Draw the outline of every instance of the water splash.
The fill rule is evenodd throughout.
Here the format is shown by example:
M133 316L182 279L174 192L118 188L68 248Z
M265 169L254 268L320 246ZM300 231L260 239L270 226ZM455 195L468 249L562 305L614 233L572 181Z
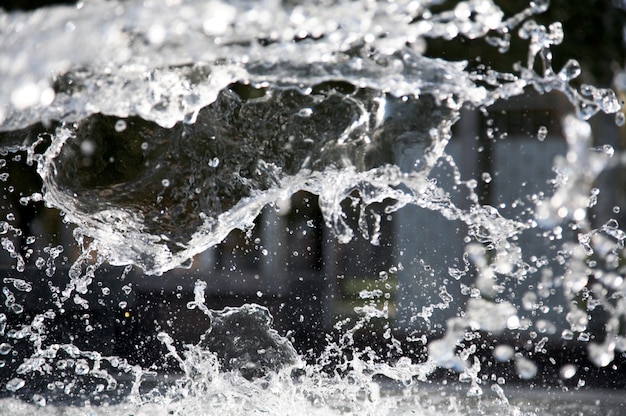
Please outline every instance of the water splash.
M573 59L554 70L551 49L565 38L560 24L540 25L532 17L547 10L548 1L536 1L509 17L491 0L460 1L450 10L440 11L440 1L354 2L219 2L157 0L149 2L98 1L40 9L30 13L0 13L0 144L3 156L23 150L43 181L43 188L19 201L25 205L42 200L63 212L65 221L76 225L77 256L62 285L49 279L45 302L34 285L20 274L3 277L4 312L0 314L0 353L21 362L4 386L11 395L33 402L3 401L14 414L31 414L51 401L86 405L90 413L210 414L226 409L239 414L320 414L467 413L478 408L486 414L541 414L542 408L521 410L503 388L509 375L488 369L495 363L512 363L516 379L533 380L558 323L548 319L548 301L558 287L565 300L557 314L569 324L560 337L587 343L591 362L607 368L626 347L621 324L625 316L621 259L624 235L614 219L594 229L589 217L601 191L594 185L606 169L621 165L624 156L610 147L592 148L592 129L586 120L598 113L616 114L621 106L612 90L574 84L583 70ZM198 342L182 346L164 330L157 333L165 363L143 367L93 347L78 348L76 337L49 331L57 316L75 309L86 334L95 331L89 320L96 304L106 307L109 287L92 300L98 270L103 264L140 266L147 275L158 275L177 267L189 267L192 257L220 243L235 229L251 232L259 212L303 190L318 196L323 220L339 243L349 244L358 234L379 245L383 218L411 205L467 229L460 255L447 269L467 304L443 326L434 323L433 313L449 309L455 297L443 285L438 288L439 299L411 314L411 322L424 321L429 331L401 338L392 323L391 285L387 277L404 272L401 264L378 275L382 289L361 289L354 316L338 321L319 357L299 357L290 340L274 332L268 310L254 304L214 311L204 303L205 282L197 282L189 307L211 321L206 331L199 330ZM478 180L464 178L448 147L464 110L480 109L526 93L531 87L541 96L557 90L568 99L575 114L562 120L567 152L554 160L553 191L528 196L532 207L518 215L504 215L505 209L480 203ZM482 38L505 54L515 33L529 44L527 60L505 73L424 56L426 39ZM15 262L15 272L23 272L32 253L23 253L12 243L22 232L9 217L0 223L1 246ZM49 245L34 264L52 280L67 248ZM441 368L451 369L463 393L424 386ZM385 354L359 343L360 333L380 323ZM554 258L525 252L523 239L539 237L553 245ZM594 309L603 309L604 337L595 340L589 324ZM561 380L575 379L578 368L570 363L560 369ZM24 314L24 304L43 301L44 313ZM513 334L515 346L479 339ZM544 126L531 133L544 142L551 132ZM354 227L345 203L359 216ZM495 179L486 171L480 176L486 185ZM493 362L480 356L493 347ZM64 414L85 412L65 405ZM369 211L376 205L385 205L382 214ZM128 297L134 289L126 284L121 290ZM433 269L422 260L419 264L426 272Z

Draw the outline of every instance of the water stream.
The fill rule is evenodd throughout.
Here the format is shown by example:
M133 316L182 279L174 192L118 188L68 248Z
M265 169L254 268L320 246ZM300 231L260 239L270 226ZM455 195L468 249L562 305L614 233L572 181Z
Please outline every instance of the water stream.
M508 15L492 0L444 1L212 1L180 0L94 1L0 14L0 239L6 266L1 270L0 343L0 413L85 415L198 414L507 414L512 415L621 414L626 402L615 389L622 387L625 332L624 231L620 229L619 173L626 156L608 141L594 139L596 118L617 136L625 119L614 91L580 83L581 65L573 59L554 69L552 52L567 36L559 23L537 24L550 2L535 0ZM429 57L427 45L431 41L482 40L507 61L512 42L523 41L528 54L501 72L481 63ZM531 108L539 121L521 135L510 120ZM222 309L217 292L236 300L239 280L254 293ZM318 338L291 329L308 320L317 321ZM45 220L52 211L63 218L54 229ZM316 305L322 316L307 316L309 305ZM25 227L31 207L41 213ZM175 301L164 301L166 293L177 293ZM245 278L248 268L262 270ZM183 338L180 326L192 328Z

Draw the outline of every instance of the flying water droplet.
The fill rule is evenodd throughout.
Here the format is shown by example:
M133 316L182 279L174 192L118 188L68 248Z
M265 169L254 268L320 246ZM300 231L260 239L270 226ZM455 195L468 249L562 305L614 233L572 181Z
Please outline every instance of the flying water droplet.
M125 120L119 119L115 124L114 128L116 132L120 133L126 130L127 126L127 124Z
M8 391L15 392L24 387L25 383L24 379L18 378L13 378L7 382L5 386Z
M208 166L215 168L219 166L220 161L218 157L213 157L215 158L210 159L208 163Z
M558 72L558 77L563 81L570 81L578 77L581 73L581 67L579 62L571 58L563 67L559 73Z
M543 126L540 126L537 133L537 137L539 141L544 141L546 138L548 134L548 130L547 127Z

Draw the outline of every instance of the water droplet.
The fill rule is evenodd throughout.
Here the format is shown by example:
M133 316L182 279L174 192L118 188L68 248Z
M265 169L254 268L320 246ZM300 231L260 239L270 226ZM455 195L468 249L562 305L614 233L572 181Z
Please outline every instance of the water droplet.
M122 132L127 129L127 124L125 120L119 119L121 120L117 120L114 127L116 132Z
M313 111L311 108L303 108L298 111L297 116L304 117L309 117L312 115Z
M19 378L14 378L9 381L5 384L6 389L12 392L15 392L20 389L25 385L25 381L23 379Z
M170 185L170 181L167 179L163 179L161 182L162 186L165 187L169 187Z
M508 345L500 344L502 345L498 345L494 348L493 353L494 358L500 362L505 362L513 358L514 352L514 348Z
M47 403L46 398L38 394L34 394L32 398L33 403L37 405L38 406L42 407L46 406Z
M577 366L572 364L567 364L563 366L562 366L560 370L560 377L565 380L572 379L570 378L574 377L577 372Z
M84 360L77 360L74 371L76 375L84 375L89 373L90 369L89 364Z
M219 166L220 161L218 157L213 157L215 158L210 159L208 163L208 166L215 168Z
M558 76L560 79L567 82L576 78L581 74L581 67L579 62L571 58L563 67L559 73Z
M45 265L46 261L42 257L38 257L35 261L35 266L39 269L41 270Z
M483 174L482 172L482 180L486 183L490 183L492 181L492 177L491 176L488 172L484 172Z
M543 126L540 126L537 133L537 137L539 141L543 141L546 139L548 132L548 131L547 127Z
M121 309L125 309L127 306L127 302L125 301L120 301L118 305Z
M10 344L6 343L2 343L1 345L0 343L0 355L6 355L12 350L12 346Z
M620 111L615 114L615 122L617 126L621 127L625 125L626 123L626 115L622 112Z
M83 156L89 157L94 155L97 149L97 147L96 143L92 140L87 139L83 141L80 146L80 149Z
M538 370L536 364L530 360L524 357L516 357L515 365L516 371L518 375L521 379L528 380L534 378L536 375Z

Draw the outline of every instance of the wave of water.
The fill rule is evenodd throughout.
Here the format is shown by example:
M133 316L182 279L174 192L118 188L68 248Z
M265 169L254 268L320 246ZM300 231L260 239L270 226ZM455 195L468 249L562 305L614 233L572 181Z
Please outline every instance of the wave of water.
M560 25L540 26L532 17L547 10L548 2L534 1L511 17L490 0L463 1L442 12L439 1L356 2L198 1L157 0L140 2L95 1L0 15L0 143L4 153L25 151L44 182L42 191L24 199L24 203L41 199L63 212L65 220L76 225L75 236L82 251L69 273L70 283L53 296L57 309L69 301L90 308L84 300L100 263L137 266L150 276L189 264L192 257L223 241L233 229L250 230L262 209L303 190L317 195L324 220L339 242L347 243L359 233L376 245L376 226L365 219L368 206L387 201L386 215L413 204L468 228L464 261L448 271L454 279L467 274L471 264L478 271L473 294L464 313L448 322L443 338L428 341L428 358L419 364L406 357L387 362L370 350L354 350L353 334L368 321L388 315L366 300L382 297L382 293L364 293L361 320L336 324L343 336L329 346L314 365L303 363L287 339L272 331L268 311L253 305L213 312L204 305L204 283L198 282L192 308L201 309L213 325L198 343L180 352L166 332L157 335L179 374L166 381L158 369L144 369L119 358L46 340L46 322L55 320L54 308L26 323L11 323L9 312L0 314L0 335L13 340L28 339L34 350L4 388L41 406L49 399L27 384L46 379L48 394L68 400L111 400L110 408L91 408L92 413L209 413L223 409L244 414L277 414L334 412L352 414L467 412L477 403L458 401L455 394L436 401L431 391L421 394L414 381L426 381L439 368L453 368L470 387L468 395L481 397L484 384L493 384L494 402L483 404L486 413L533 414L510 404L499 383L486 380L475 352L461 346L476 331L514 331L526 325L503 288L547 269L532 265L517 241L526 233L545 233L545 240L561 240L560 233L569 223L579 240L559 243L558 256L548 262L567 267L560 282L567 304L561 305L573 332L584 334L588 316L573 304L584 292L608 310L605 340L588 345L592 361L606 367L626 346L619 324L626 311L620 300L619 261L625 235L613 220L594 230L587 220L598 175L622 160L611 148L593 149L588 119L599 112L614 114L621 109L614 92L585 85L578 89L570 85L582 71L575 60L556 70L552 66L550 48L564 40ZM554 192L534 199L530 215L505 217L497 208L479 204L475 180L463 178L446 149L463 108L481 109L531 90L541 95L558 90L570 101L574 115L562 120L568 153L555 162ZM529 41L528 61L506 73L468 69L467 63L425 57L425 39L484 38L505 54L512 35ZM532 378L537 366L518 351L513 360L520 378ZM5 306L17 312L14 292L26 280L5 277ZM356 229L350 228L342 203L350 199L361 213ZM16 270L23 270L26 262L7 237L2 245L16 260ZM443 165L452 171L451 185L432 172ZM34 411L30 404L7 402L19 414ZM597 252L606 260L600 268L587 262ZM0 223L1 235L15 231L9 221ZM453 202L462 189L470 207ZM257 333L251 345L232 341ZM234 328L248 328L239 336L233 336ZM444 292L438 308L448 307Z

